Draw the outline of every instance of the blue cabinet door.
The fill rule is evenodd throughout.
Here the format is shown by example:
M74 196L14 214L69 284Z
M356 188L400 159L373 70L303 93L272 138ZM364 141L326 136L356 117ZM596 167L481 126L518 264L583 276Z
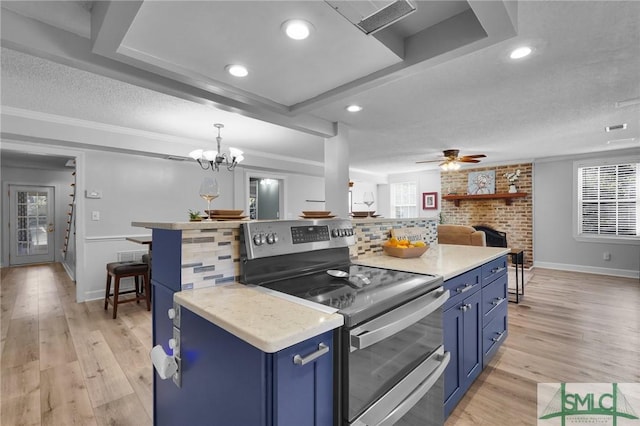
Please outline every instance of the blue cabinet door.
M480 374L482 367L482 321L481 292L477 292L464 300L464 304L467 308L463 313L463 341L462 372L467 388L475 378Z
M273 426L333 426L333 349L332 332L328 332L285 349L275 354L274 377L274 401ZM322 352L323 354L303 365L294 363L294 357L304 358ZM325 345L327 349L321 349Z
M443 320L444 328L443 332L444 350L450 352L451 356L450 361L444 372L444 416L447 417L454 408L462 393L461 358L463 351L463 316L460 304L450 308L443 312Z
M444 373L444 413L446 418L451 412L482 370L482 314L481 310L482 292L476 291L457 304L443 312L443 334L445 350L451 352L451 360Z

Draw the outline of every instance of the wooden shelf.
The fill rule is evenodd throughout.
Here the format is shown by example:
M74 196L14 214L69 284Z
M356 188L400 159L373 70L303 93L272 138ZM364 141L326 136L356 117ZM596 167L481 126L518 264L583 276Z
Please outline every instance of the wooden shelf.
M513 199L526 197L529 194L521 192L515 193L505 193L489 194L467 195L460 195L454 194L444 195L442 198L445 200L454 201L456 207L458 207L461 200L477 200L500 199L504 199L506 205L511 205Z

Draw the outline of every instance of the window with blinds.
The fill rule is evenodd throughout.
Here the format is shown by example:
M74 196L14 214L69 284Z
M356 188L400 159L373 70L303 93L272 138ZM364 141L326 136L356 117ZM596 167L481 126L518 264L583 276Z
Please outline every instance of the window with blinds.
M640 235L640 230L638 225L640 217L640 192L639 185L640 163L628 163L578 167L578 193L579 235L586 236L621 237L634 237Z
M401 183L390 184L391 202L391 210L394 218L414 218L418 216L417 205L417 186L415 182L405 182Z

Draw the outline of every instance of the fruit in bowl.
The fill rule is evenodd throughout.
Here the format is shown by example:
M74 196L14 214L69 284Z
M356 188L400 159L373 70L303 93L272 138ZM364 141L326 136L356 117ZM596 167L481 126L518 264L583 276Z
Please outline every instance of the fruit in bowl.
M408 240L399 240L392 237L384 243L382 247L386 254L396 257L405 258L411 258L418 257L425 253L430 246L423 241L418 241L412 242Z

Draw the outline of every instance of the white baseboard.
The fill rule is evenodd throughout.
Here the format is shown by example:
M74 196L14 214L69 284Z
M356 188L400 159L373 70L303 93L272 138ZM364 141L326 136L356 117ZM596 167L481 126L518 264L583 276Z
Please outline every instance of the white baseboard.
M75 271L74 271L64 262L60 262L67 273L71 280L75 282Z
M534 261L534 267L539 268L550 269L574 272L590 273L592 274L613 276L631 278L640 279L640 271L609 268L595 267L580 265L564 264L548 262L544 262Z

